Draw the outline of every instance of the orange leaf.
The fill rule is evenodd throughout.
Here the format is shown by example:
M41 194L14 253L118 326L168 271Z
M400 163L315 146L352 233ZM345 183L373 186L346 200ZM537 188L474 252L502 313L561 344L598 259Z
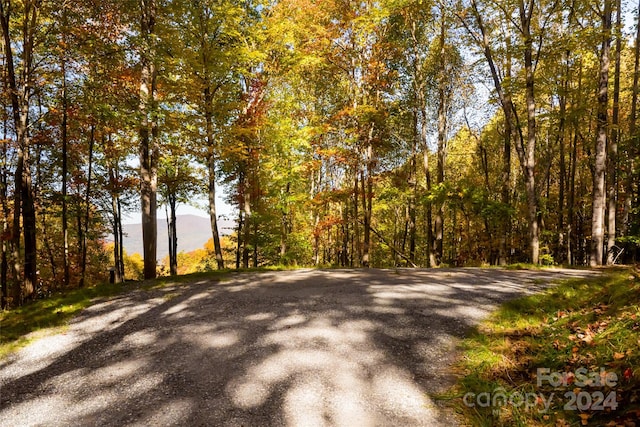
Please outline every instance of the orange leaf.
M581 423L583 425L588 425L588 420L590 417L590 415L588 414L583 414L585 413L581 414L580 413Z
M613 357L614 357L615 360L620 360L624 358L626 354L622 353L615 352Z

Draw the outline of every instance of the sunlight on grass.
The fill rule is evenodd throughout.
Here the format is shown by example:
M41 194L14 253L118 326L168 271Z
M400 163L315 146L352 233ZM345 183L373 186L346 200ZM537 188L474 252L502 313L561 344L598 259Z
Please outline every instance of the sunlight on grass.
M569 280L545 292L506 303L476 330L463 344L464 355L457 369L463 373L455 390L455 404L468 423L475 426L490 425L528 426L545 425L563 426L576 425L626 425L640 416L640 284L637 271L629 269L612 269L591 280L577 279ZM616 374L615 386L577 383L575 374L580 368L599 376ZM537 379L538 368L546 368L552 373L568 373L568 383L557 385ZM495 397L528 396L535 397L531 405L502 404ZM469 400L469 396L491 396L489 405L481 405ZM598 408L597 396L612 396L604 408ZM571 407L570 396L583 393L577 408ZM552 396L548 409L544 407L545 399ZM465 395L470 403L463 401Z
M0 312L0 359L48 332L55 333L59 327L66 325L70 319L90 304L93 299L112 296L132 288L132 285L114 284L103 284L90 288L78 289L62 294L55 295L46 299L33 302L16 309Z

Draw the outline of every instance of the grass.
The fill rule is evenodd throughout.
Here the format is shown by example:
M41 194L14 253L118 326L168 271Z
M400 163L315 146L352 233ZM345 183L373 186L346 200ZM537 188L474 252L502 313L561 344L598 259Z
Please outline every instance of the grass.
M462 377L450 396L468 423L475 426L575 426L583 425L630 426L640 418L640 282L637 271L629 269L608 270L594 279L569 280L542 293L518 299L505 304L463 342L463 358L457 367ZM539 368L548 368L549 380ZM520 397L530 400L529 404L519 402Z
M34 339L45 334L54 332L65 326L69 320L90 304L92 300L96 298L114 296L134 287L130 282L125 284L102 284L92 287L72 290L67 292L55 294L48 298L32 302L13 310L0 311L0 359L26 345Z

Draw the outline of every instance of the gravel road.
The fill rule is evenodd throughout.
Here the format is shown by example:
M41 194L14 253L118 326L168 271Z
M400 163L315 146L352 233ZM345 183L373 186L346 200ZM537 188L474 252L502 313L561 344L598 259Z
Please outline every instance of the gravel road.
M0 426L168 426L455 426L455 418L432 397L452 384L450 365L455 359L455 346L465 332L488 314L499 302L540 289L551 281L571 277L582 277L595 273L575 270L511 271L493 269L371 270L304 270L268 273L232 274L221 282L199 281L149 291L139 290L94 304L73 321L65 333L40 339L0 363Z

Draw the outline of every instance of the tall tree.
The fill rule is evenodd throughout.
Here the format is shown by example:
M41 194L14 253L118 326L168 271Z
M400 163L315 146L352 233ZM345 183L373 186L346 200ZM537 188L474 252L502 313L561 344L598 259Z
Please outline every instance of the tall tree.
M522 34L525 77L527 122L527 136L526 143L521 139L521 144L517 144L516 148L524 174L525 184L527 197L531 259L532 263L539 264L539 235L538 198L535 182L536 147L537 139L535 86L535 65L534 36L532 32L532 20L536 5L535 0L519 0L518 9L520 20L519 30Z
M139 17L140 27L140 37L142 41L139 52L141 68L139 98L139 159L140 163L142 228L144 260L144 279L156 278L157 250L157 201L158 161L160 154L158 137L157 106L157 98L156 35L155 30L157 9L155 0L139 0L140 13Z
M595 144L595 154L593 184L592 211L591 244L589 263L592 266L602 265L604 260L604 217L606 201L605 176L607 153L607 141L609 128L608 119L608 101L610 54L612 19L612 0L604 0L603 10L599 13L602 21L601 38L600 63L598 77L597 118L597 124Z
M613 264L614 258L614 248L616 241L617 230L616 229L617 222L618 178L618 145L621 133L619 116L620 114L620 95L621 61L622 39L623 38L621 20L622 22L622 7L621 0L616 0L616 24L615 29L616 37L616 41L614 57L614 77L613 98L612 119L610 131L610 141L608 145L608 177L607 182L608 186L607 193L607 241L606 264L609 265Z
M1 0L0 5L0 24L2 28L7 84L9 92L17 146L17 162L14 183L14 215L12 235L13 266L15 283L13 292L14 302L19 302L23 297L30 298L34 293L37 280L36 216L32 184L30 150L32 140L29 135L30 119L30 104L34 89L34 59L37 35L40 23L41 0L31 0L15 5L9 0ZM13 6L18 7L21 46L19 58L14 57L14 50L17 45L12 39L11 27ZM22 235L24 238L24 260L22 265L19 261ZM19 219L22 215L22 225ZM16 69L16 62L20 68Z
M166 148L165 154L159 164L159 192L161 196L160 203L165 205L168 210L167 219L169 246L169 267L171 275L178 275L178 238L176 216L177 207L179 203L188 203L192 198L200 189L199 183L201 178L198 173L200 171L192 166L192 160L183 151L179 145L174 142Z

